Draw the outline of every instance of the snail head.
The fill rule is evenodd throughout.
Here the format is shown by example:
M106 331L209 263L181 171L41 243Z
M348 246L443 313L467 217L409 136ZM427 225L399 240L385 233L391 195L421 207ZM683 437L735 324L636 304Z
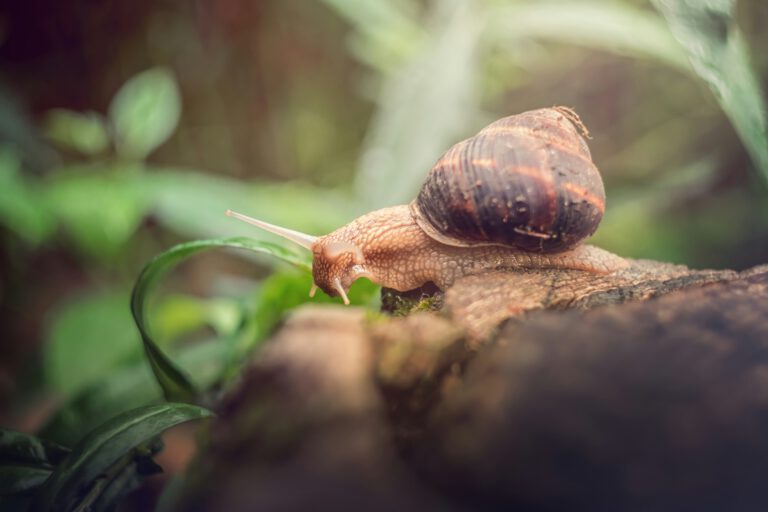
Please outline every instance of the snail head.
M321 289L330 296L340 296L345 304L349 304L347 292L352 283L359 277L368 276L363 266L365 258L361 249L352 242L336 239L336 232L324 237L316 237L261 221L227 209L226 215L236 218L289 240L313 252L313 259L312 270L314 283L310 291L310 296L314 296L317 288Z
M368 277L369 275L364 266L365 260L362 250L354 243L344 240L332 240L332 234L319 240L313 248L313 264L312 269L314 284L309 296L313 296L316 288L320 288L330 296L340 296L345 304L349 304L347 292L352 283L360 277Z

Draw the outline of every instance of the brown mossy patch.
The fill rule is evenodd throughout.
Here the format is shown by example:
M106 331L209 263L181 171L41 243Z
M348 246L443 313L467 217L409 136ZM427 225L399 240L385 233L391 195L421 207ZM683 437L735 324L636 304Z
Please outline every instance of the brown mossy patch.
M427 283L422 287L404 292L400 292L390 288L382 288L381 295L381 310L393 316L403 317L417 312L434 311L438 311L442 309L444 301L444 294L432 283Z

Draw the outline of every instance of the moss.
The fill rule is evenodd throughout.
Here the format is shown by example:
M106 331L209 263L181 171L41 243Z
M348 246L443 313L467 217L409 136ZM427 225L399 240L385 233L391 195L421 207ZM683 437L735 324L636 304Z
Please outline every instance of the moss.
M430 283L417 289L401 292L387 288L383 288L381 293L382 311L394 316L407 316L415 312L428 311L437 311L441 309L443 304L443 294L433 283Z

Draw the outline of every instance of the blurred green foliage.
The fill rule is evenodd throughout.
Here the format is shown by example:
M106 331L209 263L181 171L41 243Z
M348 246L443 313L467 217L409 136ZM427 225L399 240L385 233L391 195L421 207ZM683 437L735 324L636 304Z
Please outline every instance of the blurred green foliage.
M121 413L174 398L203 403L237 373L245 357L265 339L287 311L309 300L308 256L223 215L229 208L309 233L326 233L365 211L411 200L432 163L452 144L501 116L556 104L574 106L590 128L592 153L606 180L609 206L593 242L621 254L705 266L747 267L768 260L768 141L764 93L768 13L762 1L628 0L597 1L409 0L292 0L236 4L237 17L218 4L203 12L168 6L146 8L135 39L121 40L122 59L105 59L97 77L84 76L69 89L87 84L87 101L40 102L28 108L16 91L39 90L37 76L0 89L0 218L3 318L9 325L7 352L26 346L29 372L17 361L7 371L27 377L28 386L11 395L16 419L31 411L27 404L52 398L58 404L39 429L42 437L73 447ZM41 484L54 469L49 466L0 471L0 481L22 486ZM378 288L361 280L349 292L353 303L377 309ZM123 476L135 484L135 443L112 455L126 456ZM102 50L86 32L81 39L94 59ZM66 99L67 77L62 74L56 93ZM229 247L237 257L210 254ZM124 426L137 416L129 414L113 425ZM339 302L320 293L314 302ZM132 302L129 289L139 275ZM129 304L141 329L135 329Z
M141 346L133 326L133 322L125 303L125 294L118 291L112 291L74 300L62 307L54 316L55 320L51 327L44 362L46 380L64 398L72 397L90 385L96 384L108 377L118 368L128 362L137 360L141 352Z
M158 68L145 71L130 79L116 94L109 108L109 115L114 133L115 150L121 158L143 160L156 148L168 139L175 130L181 114L181 107L178 88L172 73L165 69Z

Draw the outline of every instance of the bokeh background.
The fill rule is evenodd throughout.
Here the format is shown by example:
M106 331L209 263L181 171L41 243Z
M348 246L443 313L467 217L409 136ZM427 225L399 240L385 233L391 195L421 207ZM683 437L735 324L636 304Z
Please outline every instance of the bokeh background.
M147 260L177 243L195 239L241 235L269 238L222 215L227 207L310 233L323 234L368 210L410 200L431 165L447 147L499 117L545 106L565 105L576 109L591 132L593 158L604 175L609 208L593 242L622 255L671 261L697 267L744 269L768 261L768 175L763 92L768 74L768 8L763 0L737 1L731 19L717 14L732 2L710 2L712 11L684 7L700 2L482 0L182 0L82 1L24 0L0 5L0 391L0 424L71 443L113 413L161 398L147 368L128 306L131 286ZM156 339L205 387L235 375L238 362L272 327L285 309L306 300L309 276L274 259L214 250L187 260L166 279L150 310ZM353 288L357 302L375 302L376 288L362 283ZM704 34L705 45L684 45L689 30Z

